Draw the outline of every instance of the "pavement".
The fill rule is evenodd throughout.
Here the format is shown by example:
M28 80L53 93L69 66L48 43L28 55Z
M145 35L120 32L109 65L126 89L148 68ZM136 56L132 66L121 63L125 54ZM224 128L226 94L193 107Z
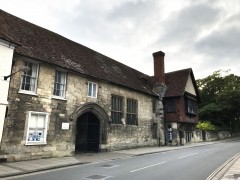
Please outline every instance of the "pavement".
M157 153L166 151L170 151L179 149L190 148L207 145L225 142L230 141L240 140L240 138L230 138L232 139L227 139L219 141L206 142L198 143L194 143L183 146L169 146L153 147L149 147L134 149L115 151L111 152L89 153L78 154L74 156L68 157L51 158L36 160L13 162L0 163L0 179L8 179L14 176L20 175L42 171L60 168L77 165L93 163L98 163L118 159L123 159L141 155ZM227 161L221 166L212 173L206 180L240 180L240 152Z

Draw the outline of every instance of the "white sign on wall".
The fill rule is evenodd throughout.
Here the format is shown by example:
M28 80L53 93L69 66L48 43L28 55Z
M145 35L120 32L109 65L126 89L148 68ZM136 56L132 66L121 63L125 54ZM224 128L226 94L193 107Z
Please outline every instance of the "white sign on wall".
M62 123L62 130L68 130L69 128L69 123Z

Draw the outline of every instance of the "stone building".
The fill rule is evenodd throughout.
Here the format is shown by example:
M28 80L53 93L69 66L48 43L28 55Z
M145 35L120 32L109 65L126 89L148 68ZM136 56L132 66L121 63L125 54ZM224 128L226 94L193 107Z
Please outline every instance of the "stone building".
M0 74L2 77L1 84L5 84L5 92L1 98L1 112L0 116L2 124L1 154L9 161L43 158L47 157L68 156L80 152L105 151L148 146L160 146L165 144L167 136L164 128L163 109L162 100L165 104L171 96L163 98L166 85L170 87L172 83L180 83L175 81L169 82L167 73L165 85L164 58L164 53L160 51L153 54L154 64L154 76L151 77L116 61L95 51L61 36L48 30L35 25L0 10L0 55L2 66ZM195 80L191 71L191 76L193 84ZM171 88L167 88L166 96L168 95ZM184 90L184 98L188 96ZM176 121L171 121L173 127ZM186 100L180 96L180 100ZM2 59L7 63L2 63ZM169 115L165 113L166 118Z

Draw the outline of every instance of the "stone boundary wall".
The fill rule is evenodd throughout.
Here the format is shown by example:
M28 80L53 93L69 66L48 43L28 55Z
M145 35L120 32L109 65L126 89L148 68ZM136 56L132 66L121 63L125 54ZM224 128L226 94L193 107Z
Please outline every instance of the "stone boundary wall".
M211 141L220 140L232 137L236 137L240 136L240 132L236 133L233 133L229 131L205 131L205 132L202 130L196 130L194 131L193 132L192 143L194 143L206 141Z

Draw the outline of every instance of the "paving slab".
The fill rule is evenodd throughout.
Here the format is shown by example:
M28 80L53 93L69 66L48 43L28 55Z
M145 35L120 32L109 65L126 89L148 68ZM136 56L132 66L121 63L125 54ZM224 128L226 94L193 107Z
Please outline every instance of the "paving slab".
M17 174L21 172L21 170L17 170L17 169L6 166L0 165L0 175L6 176L9 175Z
M240 180L240 155L239 155L237 160L235 162L229 169L225 174L222 179L223 180Z

